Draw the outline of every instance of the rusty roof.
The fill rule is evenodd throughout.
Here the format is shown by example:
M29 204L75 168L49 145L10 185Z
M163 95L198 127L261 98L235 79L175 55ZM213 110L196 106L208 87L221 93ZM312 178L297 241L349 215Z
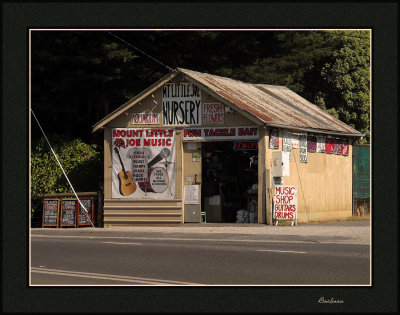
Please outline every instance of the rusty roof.
M225 100L228 104L241 110L257 118L260 122L273 127L291 128L297 130L301 130L357 136L363 136L363 134L337 119L326 112L289 89L287 87L263 84L251 84L228 78L194 71L180 68L176 70L186 75L187 79L196 81L201 87L206 89L219 99Z
M365 135L330 115L318 107L284 86L279 86L263 84L255 84L247 83L225 77L203 73L181 68L177 68L152 85L99 121L92 128L92 132L98 130L129 108L137 103L145 97L179 74L183 74L188 81L192 81L202 89L207 91L222 102L235 109L245 116L259 125L265 125L273 127L278 127L302 131L360 137Z

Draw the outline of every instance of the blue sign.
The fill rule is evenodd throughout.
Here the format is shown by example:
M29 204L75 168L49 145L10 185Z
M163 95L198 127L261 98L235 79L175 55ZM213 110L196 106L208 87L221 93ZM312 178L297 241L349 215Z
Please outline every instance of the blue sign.
M258 141L235 141L234 144L234 150L258 150Z

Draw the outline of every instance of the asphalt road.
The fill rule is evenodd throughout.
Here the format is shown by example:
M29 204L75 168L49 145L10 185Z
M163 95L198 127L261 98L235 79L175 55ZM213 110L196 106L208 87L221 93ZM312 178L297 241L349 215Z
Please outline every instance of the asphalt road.
M121 286L176 285L180 286L225 285L370 285L370 246L362 242L355 242L347 239L322 236L318 238L309 235L272 235L259 233L255 234L209 233L196 233L188 229L185 233L162 233L158 231L139 232L122 230L110 230L106 233L103 229L79 231L73 229L61 230L38 229L31 233L31 264L30 285L82 285ZM329 227L325 225L327 235ZM285 227L287 231L293 227Z

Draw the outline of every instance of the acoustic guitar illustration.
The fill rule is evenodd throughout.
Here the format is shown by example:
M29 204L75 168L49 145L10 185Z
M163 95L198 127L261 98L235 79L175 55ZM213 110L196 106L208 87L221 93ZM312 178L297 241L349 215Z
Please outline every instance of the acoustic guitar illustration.
M152 167L156 164L165 158L166 159L170 154L170 149L164 148L153 160L148 163L148 176L146 181L142 182L137 182L141 190L146 193L146 192L161 193L165 191L169 186L169 179L167 171L161 167Z
M132 181L132 179L130 171L125 171L125 169L122 160L120 156L119 151L115 146L114 149L118 155L122 167L122 171L118 173L119 185L120 193L124 196L126 196L130 195L136 191L136 183Z

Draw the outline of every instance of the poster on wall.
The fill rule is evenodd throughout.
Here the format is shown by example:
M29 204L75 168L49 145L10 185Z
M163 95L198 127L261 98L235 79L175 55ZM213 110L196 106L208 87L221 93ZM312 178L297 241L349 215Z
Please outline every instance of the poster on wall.
M173 199L175 191L175 172L174 168L175 154L175 131L167 129L149 129L119 128L112 130L112 198L131 199Z
M344 156L348 156L349 154L349 146L348 141L347 139L343 139L341 145L342 143L342 155Z
M297 186L281 185L276 185L274 189L274 197L273 218L276 220L295 220L297 217Z
M321 136L317 136L317 145L316 152L319 153L325 153L325 137Z
M325 147L326 154L333 154L334 148L334 139L332 138L326 138L326 149Z
M291 133L287 131L284 131L283 134L283 140L282 138L283 146L283 152L288 152L289 154L289 161L291 161L291 156L292 140Z
M163 116L163 126L178 126L201 125L202 121L201 90L194 84L188 83L168 83L163 86L162 100Z
M339 139L334 139L334 147L333 151L335 152L332 152L336 155L341 155L342 150L341 147L341 140Z
M291 133L292 141L292 148L297 149L299 148L299 135L297 134Z
M224 107L222 103L203 103L203 110L202 123L205 124L224 124Z
M305 163L307 163L307 133L302 133L299 138L300 144L300 162Z
M274 129L271 132L269 142L269 148L272 149L279 149L279 135L278 130Z
M315 153L316 151L317 144L317 140L316 136L312 135L308 135L307 138L307 152Z

